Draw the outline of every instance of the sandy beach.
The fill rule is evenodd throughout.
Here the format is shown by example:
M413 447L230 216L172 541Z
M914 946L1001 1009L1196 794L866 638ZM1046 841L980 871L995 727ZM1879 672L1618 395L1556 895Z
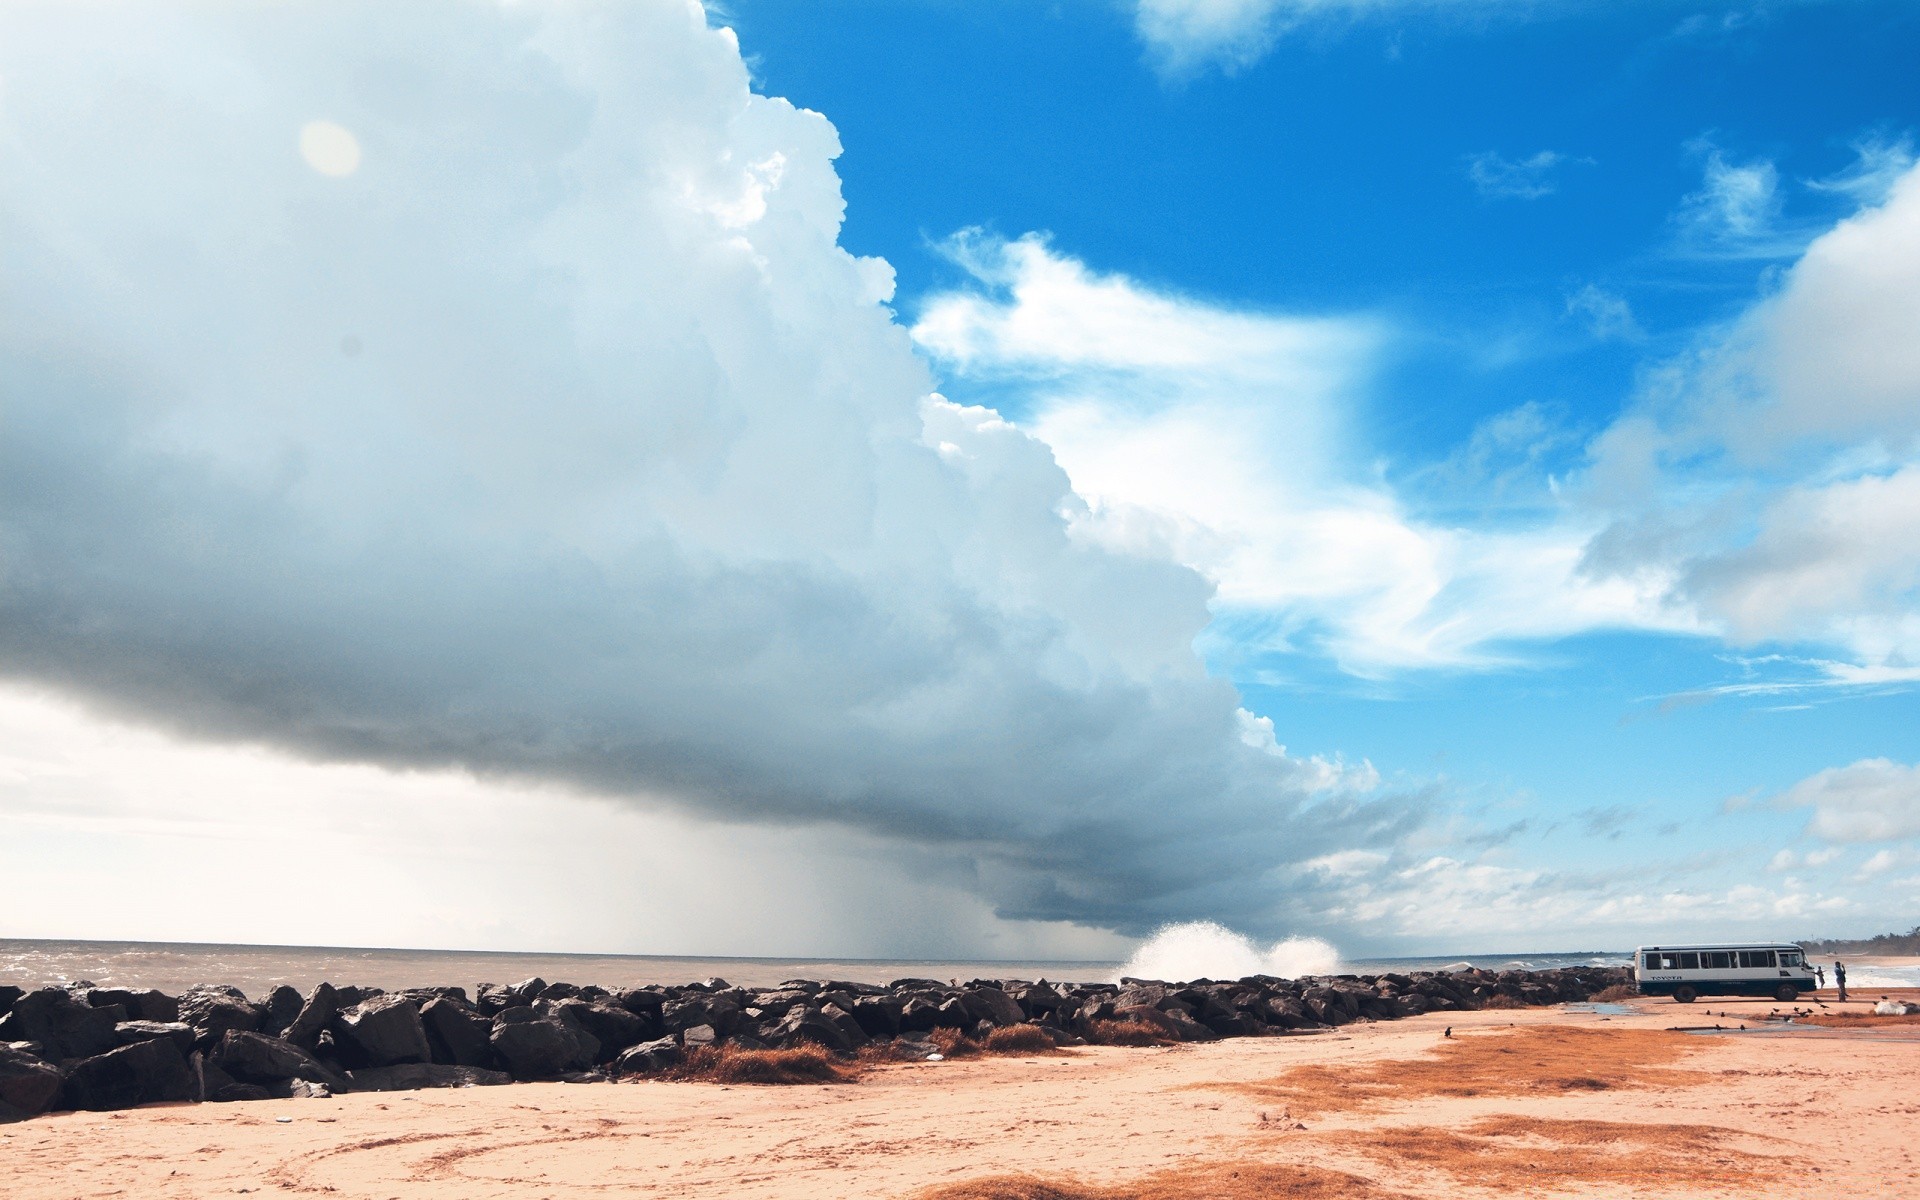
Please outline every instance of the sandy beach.
M0 1129L8 1195L28 1200L80 1197L315 1193L344 1198L584 1197L589 1195L770 1197L1134 1197L1267 1196L1440 1197L1483 1194L1663 1197L1777 1194L1787 1189L1920 1196L1920 1168L1909 1131L1920 1107L1912 1082L1920 1023L1843 1021L1849 1028L1757 1029L1775 1002L1650 1000L1633 1005L1437 1014L1304 1036L1243 1039L1156 1049L1088 1048L1064 1055L877 1066L852 1085L774 1088L687 1083L545 1084L53 1115ZM1841 1006L1826 992L1821 1015L1865 1016L1880 993ZM1675 1032L1675 1028L1719 1025L1727 1032Z

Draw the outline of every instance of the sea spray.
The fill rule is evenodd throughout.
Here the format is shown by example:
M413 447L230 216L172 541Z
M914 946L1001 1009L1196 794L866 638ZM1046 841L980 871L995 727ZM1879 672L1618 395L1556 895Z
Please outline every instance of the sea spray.
M1202 921L1163 925L1122 965L1117 976L1182 982L1200 979L1227 980L1263 975L1285 978L1338 973L1340 966L1338 949L1320 938L1290 937L1263 949L1249 938L1214 922Z

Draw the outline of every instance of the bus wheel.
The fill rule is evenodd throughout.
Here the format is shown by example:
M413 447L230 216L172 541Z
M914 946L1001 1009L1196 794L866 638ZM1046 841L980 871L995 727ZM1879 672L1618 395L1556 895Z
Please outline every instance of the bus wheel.
M1782 983L1775 991L1775 998L1786 1003L1799 999L1799 991L1790 983Z
M1676 988L1673 994L1674 1001L1681 1003L1692 1003L1696 998L1698 993L1692 986L1683 984Z

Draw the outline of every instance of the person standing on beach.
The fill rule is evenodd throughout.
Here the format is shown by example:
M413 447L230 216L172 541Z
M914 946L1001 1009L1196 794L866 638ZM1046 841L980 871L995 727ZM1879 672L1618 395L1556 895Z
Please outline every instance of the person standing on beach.
M1839 1001L1843 1002L1847 1001L1846 974L1844 964L1837 959L1834 964L1834 973Z
M1816 973L1818 988L1824 989L1825 985L1825 969L1817 966L1814 969Z

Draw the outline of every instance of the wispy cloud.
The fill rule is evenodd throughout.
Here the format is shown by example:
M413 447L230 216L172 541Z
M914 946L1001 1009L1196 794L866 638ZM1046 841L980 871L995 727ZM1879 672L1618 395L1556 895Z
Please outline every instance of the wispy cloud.
M1571 160L1564 154L1549 150L1543 150L1525 158L1511 159L1491 150L1470 155L1465 159L1467 176L1483 198L1534 200L1553 194L1557 189L1556 169Z
M1635 316L1632 307L1624 297L1593 284L1587 284L1568 295L1565 302L1567 315L1581 320L1596 340L1638 342L1644 340L1646 335Z

